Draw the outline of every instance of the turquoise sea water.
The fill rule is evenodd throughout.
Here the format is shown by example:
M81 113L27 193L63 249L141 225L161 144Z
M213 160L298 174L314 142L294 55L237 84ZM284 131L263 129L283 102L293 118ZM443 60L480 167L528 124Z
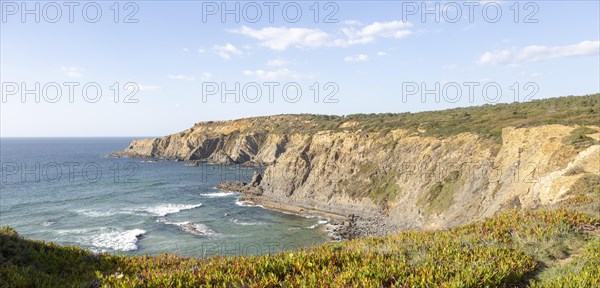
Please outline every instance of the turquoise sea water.
M0 225L10 225L23 236L68 245L77 245L96 251L130 254L174 253L191 256L264 254L287 249L292 249L326 241L327 237L322 228L327 219L301 217L267 210L238 201L238 193L216 190L215 185L224 180L249 180L254 170L237 166L212 166L188 167L182 162L142 159L107 157L108 153L126 148L132 138L0 138L0 152L2 173L0 187Z

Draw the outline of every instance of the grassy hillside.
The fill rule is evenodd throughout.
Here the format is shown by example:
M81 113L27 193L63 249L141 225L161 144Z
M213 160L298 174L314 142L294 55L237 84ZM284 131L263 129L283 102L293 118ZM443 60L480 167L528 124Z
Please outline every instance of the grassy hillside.
M600 281L600 218L566 209L554 210L508 211L486 220L444 231L415 232L411 231L385 237L360 239L335 243L328 243L295 251L289 251L273 255L238 257L187 258L168 254L150 257L130 257L105 254L95 255L82 249L23 239L12 228L4 227L0 233L0 278L3 287L37 287L42 286L71 287L200 287L340 287L344 286L381 287L479 287L483 286L586 287L598 287Z
M250 123L245 127L253 131L238 131L244 133L262 131L274 133L313 133L324 130L339 131L361 131L365 133L386 133L393 129L407 129L415 132L419 131L428 136L447 136L465 132L473 132L499 141L503 127L522 127L548 124L581 125L593 125L600 126L600 94L593 95L560 97L538 100L522 103L501 104L414 113L357 114L341 116L302 114L298 115L284 115L268 116L269 121L265 121L265 117L259 117L242 119ZM204 122L200 125L218 125L223 122Z

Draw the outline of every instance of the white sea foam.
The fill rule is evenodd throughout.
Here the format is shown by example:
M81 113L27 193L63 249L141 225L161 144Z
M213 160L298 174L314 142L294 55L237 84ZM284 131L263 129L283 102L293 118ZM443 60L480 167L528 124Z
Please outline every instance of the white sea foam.
M241 221L237 219L230 219L230 223L231 222L238 225L247 226L262 225L265 223L257 222L247 222Z
M317 223L310 226L306 227L306 229L314 229L321 225L329 223L329 219L320 217L318 217L319 221L318 219Z
M94 234L87 236L81 236L78 242L79 242L85 245L89 245L93 246L92 250L99 252L111 251L133 251L138 249L137 243L146 232L145 230L139 229L124 230L120 229L108 229L104 228L99 231L101 233Z
M109 211L89 210L85 210L81 209L83 210L76 210L75 212L81 215L94 218L99 217L107 217L112 216L116 214L117 213Z
M148 213L156 216L160 216L163 217L169 214L171 214L179 212L185 210L193 209L201 206L202 204L201 203L197 204L164 204L156 206L137 209L140 211Z
M107 229L104 227L100 227L102 228L89 228L69 229L63 229L55 230L54 232L60 235L75 235L88 234L92 231L100 229Z
M263 206L262 205L258 205L251 201L246 200L240 201L239 199L237 200L236 200L235 204L239 206L246 207L259 207L263 208Z
M211 198L224 197L235 195L238 193L234 192L214 192L212 193L204 193L200 194L200 195Z
M49 220L50 221L46 221L40 224L43 226L50 226L56 223L55 221Z

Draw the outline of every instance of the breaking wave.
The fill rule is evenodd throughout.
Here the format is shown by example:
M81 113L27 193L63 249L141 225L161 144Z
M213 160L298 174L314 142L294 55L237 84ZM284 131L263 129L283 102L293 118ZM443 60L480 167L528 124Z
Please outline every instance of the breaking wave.
M139 211L151 214L151 215L163 217L169 214L180 212L180 211L193 209L201 206L203 204L201 203L197 204L163 204L156 206L137 209Z
M216 192L212 193L203 193L199 195L207 197L211 198L224 197L235 195L238 194L235 192Z
M259 207L263 208L263 206L262 205L258 205L251 201L245 200L238 200L240 199L236 200L235 204L239 206L246 207Z
M109 211L89 210L85 210L81 209L83 210L76 210L75 212L81 215L94 218L99 217L107 217L112 216L116 214L117 213Z
M265 223L257 222L247 222L241 221L237 219L230 219L229 221L235 224L245 226L263 225Z
M147 231L140 229L135 229L127 230L117 229L101 228L99 233L90 235L80 236L78 242L82 244L92 246L91 250L98 252L105 252L110 250L115 251L133 251L138 249L138 242Z

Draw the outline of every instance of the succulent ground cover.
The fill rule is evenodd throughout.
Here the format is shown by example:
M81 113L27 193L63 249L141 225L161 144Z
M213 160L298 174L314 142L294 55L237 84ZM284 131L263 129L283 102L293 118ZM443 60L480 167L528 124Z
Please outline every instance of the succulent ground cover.
M92 286L121 287L365 287L512 287L516 286L551 287L598 287L600 281L600 217L568 209L560 208L522 211L512 210L500 213L493 217L448 230L426 231L409 231L385 237L375 237L328 243L296 250L270 255L243 257L188 258L169 254L154 256L126 256L94 253L75 247L67 247L22 238L10 227L2 227L0 234L0 280L5 287L61 286L84 287Z

